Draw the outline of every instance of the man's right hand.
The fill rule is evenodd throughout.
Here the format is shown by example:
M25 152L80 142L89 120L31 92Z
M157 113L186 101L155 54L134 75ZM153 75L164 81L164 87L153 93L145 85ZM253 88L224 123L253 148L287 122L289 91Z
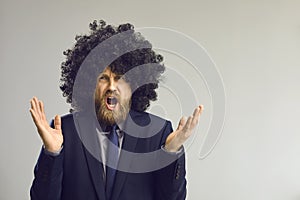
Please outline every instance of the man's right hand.
M30 112L33 120L37 128L39 134L47 151L52 152L58 152L61 148L63 141L63 136L61 128L61 119L59 115L56 115L54 121L54 129L50 126L47 120L45 115L43 102L38 100L36 97L33 97L30 102L31 103L31 107Z

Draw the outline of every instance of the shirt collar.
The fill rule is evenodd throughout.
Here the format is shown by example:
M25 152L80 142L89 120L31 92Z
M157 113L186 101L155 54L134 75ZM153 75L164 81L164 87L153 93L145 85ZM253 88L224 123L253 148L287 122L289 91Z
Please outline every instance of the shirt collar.
M122 130L123 126L124 128L124 123L120 123L119 125L118 123L116 130L118 137L122 137L124 134ZM96 130L98 134L106 135L110 134L110 131L106 131L99 129L101 127L96 126Z

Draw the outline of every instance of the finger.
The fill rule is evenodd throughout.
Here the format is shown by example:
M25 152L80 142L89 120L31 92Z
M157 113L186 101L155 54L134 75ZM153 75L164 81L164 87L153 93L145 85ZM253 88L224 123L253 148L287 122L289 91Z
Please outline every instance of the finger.
M193 117L191 116L189 116L183 128L184 131L186 132L190 129L191 123L193 119Z
M183 140L186 140L189 136L191 132L191 128L189 127L191 127L191 123L193 118L191 115L190 118L189 116L184 126L180 135Z
M193 116L195 117L201 114L204 108L204 106L203 105L199 105L194 111Z
M204 106L203 105L199 105L200 111L202 113L204 109Z
M193 117L197 117L199 115L200 111L200 107L198 107L194 110L193 115Z
M41 119L42 119L42 115L43 115L41 108L41 101L37 99L37 103L36 101L37 105L37 109L39 110L37 110L39 114L40 118Z
M181 130L184 126L186 122L186 117L182 117L179 122L178 125L177 130Z
M39 103L39 101L37 97L34 97L33 100L34 100L35 112L39 118L40 120L41 118L41 113Z
M204 108L203 105L199 105L194 111L193 115L193 119L192 124L193 127L197 125L199 121L200 116Z
M59 115L56 115L54 121L54 125L55 129L60 131L61 129L61 119Z
M37 124L36 114L34 110L31 108L30 111L32 118L35 124Z
M39 118L37 108L35 97L33 97L30 102L31 104L31 108L33 113L34 111L34 116L36 121L40 119Z
M36 113L33 109L30 109L30 111L33 121L35 124L38 130L41 129L42 129L42 127L39 119Z
M41 112L41 116L42 120L46 121L46 117L44 109L44 105L42 101L39 101L39 105Z
M33 97L30 101L31 106L31 110L32 108L35 112L36 108L35 101Z
M193 127L198 123L199 115L200 117L201 108L198 106L194 111L192 116L193 116L192 122L191 123L192 128Z

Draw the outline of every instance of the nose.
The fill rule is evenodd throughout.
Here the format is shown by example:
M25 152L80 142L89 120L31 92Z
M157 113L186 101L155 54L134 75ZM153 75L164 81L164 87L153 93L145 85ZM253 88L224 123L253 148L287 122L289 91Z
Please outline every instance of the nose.
M117 86L117 82L112 78L111 77L109 84L109 90L114 91L116 91Z

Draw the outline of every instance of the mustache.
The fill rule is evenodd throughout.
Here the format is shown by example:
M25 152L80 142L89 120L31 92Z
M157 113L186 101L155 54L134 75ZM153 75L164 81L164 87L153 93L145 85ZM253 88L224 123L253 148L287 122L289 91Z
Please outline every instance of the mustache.
M113 97L119 100L120 99L120 95L115 91L109 90L107 90L103 96L103 98L109 97L107 96Z

